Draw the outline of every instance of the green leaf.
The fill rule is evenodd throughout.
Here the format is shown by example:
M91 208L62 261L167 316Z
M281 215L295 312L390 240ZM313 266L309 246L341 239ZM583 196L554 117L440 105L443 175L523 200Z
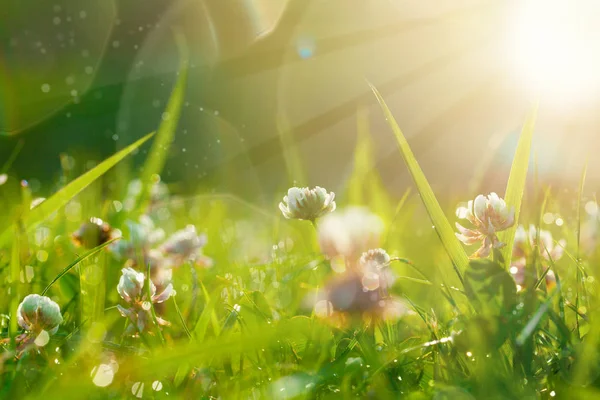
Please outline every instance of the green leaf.
M537 113L537 104L532 111L522 130L511 168L504 199L509 207L514 207L515 213L515 222L512 227L503 232L499 232L499 239L506 244L502 251L506 266L510 265L515 234L518 224L523 194L524 192L530 156L532 140Z
M144 143L154 135L154 132L147 135L108 158L92 169L79 177L60 190L52 196L30 211L23 219L23 226L26 231L31 231L35 226L43 221L53 213L65 205L80 192L92 183L125 157ZM5 243L11 239L12 233L12 228L7 228L0 236L0 244Z
M149 203L151 190L156 181L156 176L161 173L166 161L167 155L174 137L180 116L185 93L185 89L188 73L188 53L184 36L178 33L175 36L180 52L180 68L178 78L169 99L154 141L144 165L140 179L142 183L142 188L137 200L137 213L142 214Z
M383 111L387 121L396 137L401 154L409 170L437 233L446 251L453 263L456 272L462 282L462 276L460 271L467 268L469 261L465 251L455 235L455 231L444 214L434 194L407 141L382 97L378 91L373 85L369 83Z
M465 273L465 277L464 281L466 293L474 307L479 313L489 315L504 315L510 312L517 302L515 281L509 273L498 263L488 259L479 259L475 260L471 260Z
M221 287L217 287L210 296L208 294L205 288L203 287L204 296L206 301L205 306L194 328L194 334L197 341L201 342L205 339L209 324L211 321L212 315L216 306L220 299L219 294L221 290Z

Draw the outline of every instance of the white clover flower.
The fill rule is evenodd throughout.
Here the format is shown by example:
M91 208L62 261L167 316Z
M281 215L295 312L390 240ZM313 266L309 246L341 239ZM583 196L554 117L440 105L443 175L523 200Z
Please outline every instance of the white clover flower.
M332 192L328 193L324 188L317 186L313 189L307 188L301 188L293 187L289 189L287 194L279 205L279 207L285 218L290 219L297 219L314 221L315 219L335 210L336 206L334 199L336 194Z
M145 277L144 273L135 271L133 268L122 268L122 275L117 286L117 290L119 294L126 302L131 303L140 300L144 292L144 285Z
M387 252L383 249L379 248L380 249L372 249L365 252L362 255L359 262L360 269L363 276L362 280L363 290L374 290L379 289L386 291L396 281L396 276L389 267L391 259Z
M197 233L196 227L192 225L188 225L185 229L179 230L169 237L158 249L167 255L167 256L172 257L182 262L189 260L194 260L201 256L201 249L207 242L206 235Z
M30 294L24 298L18 307L17 312L18 324L24 329L30 332L38 333L42 331L47 331L51 335L57 332L59 326L63 321L59 305L47 297L34 294Z
M131 323L128 333L134 333L136 327L140 332L144 329L149 319L151 303L156 304L162 303L172 296L173 292L173 286L171 283L163 282L165 286L160 293L157 294L157 287L151 280L150 285L150 292L151 296L149 302L147 295L146 279L144 273L138 272L131 268L123 268L123 274L120 279L117 289L120 295L130 306L126 308L119 305L117 307L121 315L129 319ZM157 320L160 325L169 325L166 321L157 316Z
M124 300L129 303L141 303L146 297L147 289L145 283L145 274L137 271L130 267L122 269L122 275L117 286L117 291ZM157 290L153 282L150 282L150 287L151 301L154 303L161 303L167 300L171 296L173 289L172 284L168 283L165 288L160 294L156 294Z
M363 267L367 268L371 268L380 269L387 267L391 259L388 253L383 249L379 248L377 249L371 249L363 253L360 259L360 263Z
M505 201L496 194L492 192L487 196L480 195L476 197L474 201L469 201L467 207L466 218L474 227L474 229L467 229L456 222L456 225L460 233L455 234L465 245L471 245L481 241L483 245L470 257L487 257L493 248L502 248L505 244L499 241L496 233L511 227L514 223L515 212L514 207L510 208L506 205Z
M345 258L348 263L356 263L363 252L380 246L380 237L383 231L384 227L383 221L376 215L370 212L367 208L361 207L350 207L344 209L337 213L328 215L323 218L319 224L318 229L318 239L322 252L331 259L340 256Z

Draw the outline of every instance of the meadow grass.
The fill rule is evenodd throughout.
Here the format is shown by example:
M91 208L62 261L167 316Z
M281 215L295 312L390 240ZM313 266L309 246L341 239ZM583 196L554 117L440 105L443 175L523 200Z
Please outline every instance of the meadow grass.
M524 126L506 188L500 188L517 221L498 235L506 246L494 248L488 257L469 258L465 246L455 237L455 205L479 193L465 193L463 199L437 199L382 97L372 88L397 139L400 152L415 183L397 203L389 194L376 171L364 111L359 112L355 168L345 191L336 194L337 210L313 221L284 218L276 207L286 188L267 210L228 194L199 194L190 198L154 192L174 133L186 77L182 72L168 107L168 116L152 139L154 143L135 192L126 196L124 186L106 190L113 179L111 167L152 137L145 137L75 179L63 179L60 190L31 209L32 195L13 175L0 188L5 217L0 223L0 254L2 329L1 397L9 398L298 398L396 398L425 399L594 398L598 393L600 325L594 316L597 305L595 270L600 255L596 246L597 204L585 192L585 171L569 193L556 194L540 182L525 190L536 111ZM329 254L322 238L328 216L343 215L352 206L361 206L383 225L364 242L384 249L390 257L374 280L361 280L365 292L387 305L393 298L394 310L388 314L361 304L340 308L323 293L347 295L358 260ZM169 253L165 240L136 239L139 217L152 221L155 229L170 235L192 224L198 231L202 254L175 262L168 282L159 283L145 247L157 246ZM60 306L63 320L55 334L25 331L17 318L19 302L32 293L46 295ZM70 238L90 217L102 218L109 230L119 229L121 234L92 244ZM130 266L142 277L136 307L126 296L136 291L120 281L123 267ZM298 156L289 153L289 174L305 177ZM533 226L530 240L518 242L518 225ZM174 291L165 302L153 301L170 282ZM131 243L132 255L119 258L119 243ZM132 308L143 313L143 327L138 315L121 314ZM372 247L350 249L358 257ZM359 225L358 236L375 228ZM394 277L384 289L383 273ZM548 238L546 229L565 242ZM282 142L290 141L283 126Z

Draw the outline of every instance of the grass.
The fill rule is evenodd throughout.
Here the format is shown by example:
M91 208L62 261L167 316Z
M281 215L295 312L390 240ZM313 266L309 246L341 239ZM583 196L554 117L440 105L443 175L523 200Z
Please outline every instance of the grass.
M454 237L454 205L478 194L465 192L463 199L436 198L384 100L373 87L399 145L400 152L416 184L395 205L374 168L364 108L359 111L359 135L354 172L347 191L336 196L338 210L354 205L368 207L380 217L385 227L378 243L393 257L388 268L398 277L382 296L395 298L402 311L387 319L370 312L321 313L309 299L344 274L337 273L338 261L323 255L310 222L282 220L275 198L267 210L227 194L199 194L195 197L152 200L149 178L160 171L176 120L162 126L151 149L138 207L123 208L124 199L104 190L109 169L150 137L138 141L64 186L34 209L29 210L30 192L2 197L4 209L14 210L1 236L0 256L2 328L1 398L262 398L289 399L364 398L457 399L490 398L592 398L598 395L600 325L595 315L597 304L596 270L600 256L593 237L586 237L580 226L597 229L597 221L581 214L581 203L592 199L583 190L583 181L573 184L573 199L567 193L553 196L548 188L540 188L545 196L524 196L533 123L527 123L510 174L506 197L524 225L535 224L568 241L563 258L550 256L550 248L529 247L525 282L518 291L513 273L508 268L512 251L501 250L488 259L470 260L463 245ZM146 328L129 335L127 319L121 316L116 305L128 307L116 290L125 261L107 251L120 240L86 249L78 248L68 237L88 218L97 216L123 232L123 242L132 238L126 221L137 219L141 210L169 235L191 224L208 237L202 253L212 260L212 266L185 261L178 263L171 278L176 294L160 305L150 304ZM46 345L24 344L16 316L18 303L29 293L46 294L60 306L64 321ZM175 116L183 93L182 76L168 105ZM152 266L142 259L135 268L149 276ZM543 223L546 213L563 221L563 225ZM154 291L148 279L143 288L147 301ZM291 172L301 170L296 155L288 167ZM19 181L12 175L0 192ZM514 230L507 233L508 243L513 243ZM551 270L557 282L546 280ZM159 317L170 323L166 326L159 325ZM544 197L542 204L527 202Z

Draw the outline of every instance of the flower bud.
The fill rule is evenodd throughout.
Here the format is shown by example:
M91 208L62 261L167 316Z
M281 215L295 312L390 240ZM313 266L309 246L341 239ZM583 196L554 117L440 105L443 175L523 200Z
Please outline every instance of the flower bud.
M72 239L75 244L86 248L92 248L105 243L113 237L113 231L109 224L98 218L92 217L81 225L72 235Z
M34 294L32 294L25 297L19 305L17 310L18 324L24 329L31 332L39 332L44 330L51 334L55 334L63 320L59 305L47 297Z

